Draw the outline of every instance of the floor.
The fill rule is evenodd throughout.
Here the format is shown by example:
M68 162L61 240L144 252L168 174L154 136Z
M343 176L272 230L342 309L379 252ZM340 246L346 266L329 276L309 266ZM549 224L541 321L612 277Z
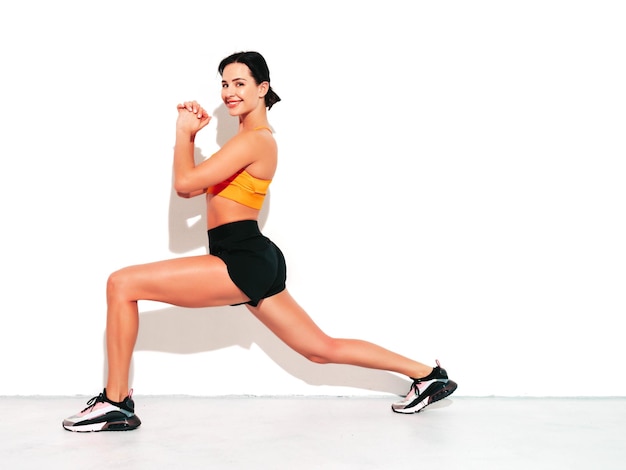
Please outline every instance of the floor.
M569 470L601 468L607 470L626 468L626 398L485 398L451 397L433 405L416 415L401 415L390 412L390 397L292 397L270 398L246 397L207 398L187 397L144 397L136 395L137 413L144 423L135 431L111 433L72 433L62 429L60 420L82 408L89 397L0 397L0 467L11 470L92 469L244 469L248 470L317 469L423 469L565 469Z

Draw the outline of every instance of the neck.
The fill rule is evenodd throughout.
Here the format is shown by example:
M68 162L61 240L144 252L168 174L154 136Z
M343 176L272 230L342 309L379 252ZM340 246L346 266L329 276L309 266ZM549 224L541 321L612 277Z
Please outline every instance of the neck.
M263 101L260 100L258 106L254 109L244 115L239 115L239 131L250 130L259 127L269 127L269 123L267 117L267 110L265 106Z
M240 117L239 127L239 131L251 130L262 127L270 127L266 116L261 117L259 116L252 118L252 115L242 119Z

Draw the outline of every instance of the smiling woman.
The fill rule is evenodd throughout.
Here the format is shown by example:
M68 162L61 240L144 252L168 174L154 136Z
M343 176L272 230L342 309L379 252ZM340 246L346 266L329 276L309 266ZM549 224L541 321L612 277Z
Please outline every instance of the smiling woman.
M331 337L324 333L290 295L286 288L286 263L281 250L268 238L261 233L258 224L259 213L277 168L277 147L266 113L281 98L271 89L269 70L264 58L258 52L240 52L223 59L218 69L222 77L222 98L231 116L239 118L239 132L208 159L197 165L194 160L194 143L196 135L212 119L197 101L187 101L178 105L174 159L174 188L183 197L193 197L204 194L206 198L209 254L126 267L110 274L107 285L107 321L106 338L108 365L107 384L103 392L90 400L83 411L63 421L63 428L73 431L130 430L142 424L135 412L129 381L129 368L138 330L138 300L151 300L184 307L203 307L245 304L249 311L291 348L313 362L345 364L400 373L412 378L413 382L405 399L392 405L392 410L399 413L415 413L453 393L457 386L440 366L430 367L366 341Z
M222 98L227 107L232 103L236 104L238 100L231 101L228 97L233 95L233 92L228 93L228 89L233 87L238 88L242 88L246 83L246 76L251 75L256 83L267 84L267 90L264 97L265 105L269 111L274 104L280 101L280 97L275 93L270 85L270 73L266 62L263 57L259 55L258 59L245 61L243 57L247 53L241 53L230 56L222 60L218 68L219 74L223 76L222 85ZM237 77L230 77L230 83L228 77L224 74L226 66L232 64L234 67L231 73ZM241 64L236 61L242 60Z

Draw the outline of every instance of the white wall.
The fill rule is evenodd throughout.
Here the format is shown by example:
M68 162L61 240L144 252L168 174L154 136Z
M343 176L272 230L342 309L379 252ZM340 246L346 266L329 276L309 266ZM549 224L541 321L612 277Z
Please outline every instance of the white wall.
M283 100L269 113L280 147L280 165L264 214L264 231L280 245L288 258L290 291L329 334L368 339L430 364L438 357L460 385L459 395L549 396L626 395L622 319L626 312L625 131L625 5L619 1L343 1L291 2L273 1L83 2L4 2L0 8L1 77L0 148L2 323L0 330L0 394L91 394L103 386L104 362L105 281L109 273L120 266L206 251L201 202L180 200L171 193L171 165L176 103L196 98L217 116L197 141L203 156L209 156L233 129L220 105L217 65L221 58L237 50L258 49L269 60L273 86ZM405 391L406 381L390 373L308 363L282 345L242 308L188 310L142 302L141 330L133 365L133 387L141 394L285 394L342 395Z

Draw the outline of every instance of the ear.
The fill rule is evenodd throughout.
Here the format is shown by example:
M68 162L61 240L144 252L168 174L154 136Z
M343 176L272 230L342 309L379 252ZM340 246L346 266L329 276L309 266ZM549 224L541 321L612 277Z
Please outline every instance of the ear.
M265 81L261 83L258 88L259 90L259 98L263 98L268 93L270 85L269 86L269 82Z

